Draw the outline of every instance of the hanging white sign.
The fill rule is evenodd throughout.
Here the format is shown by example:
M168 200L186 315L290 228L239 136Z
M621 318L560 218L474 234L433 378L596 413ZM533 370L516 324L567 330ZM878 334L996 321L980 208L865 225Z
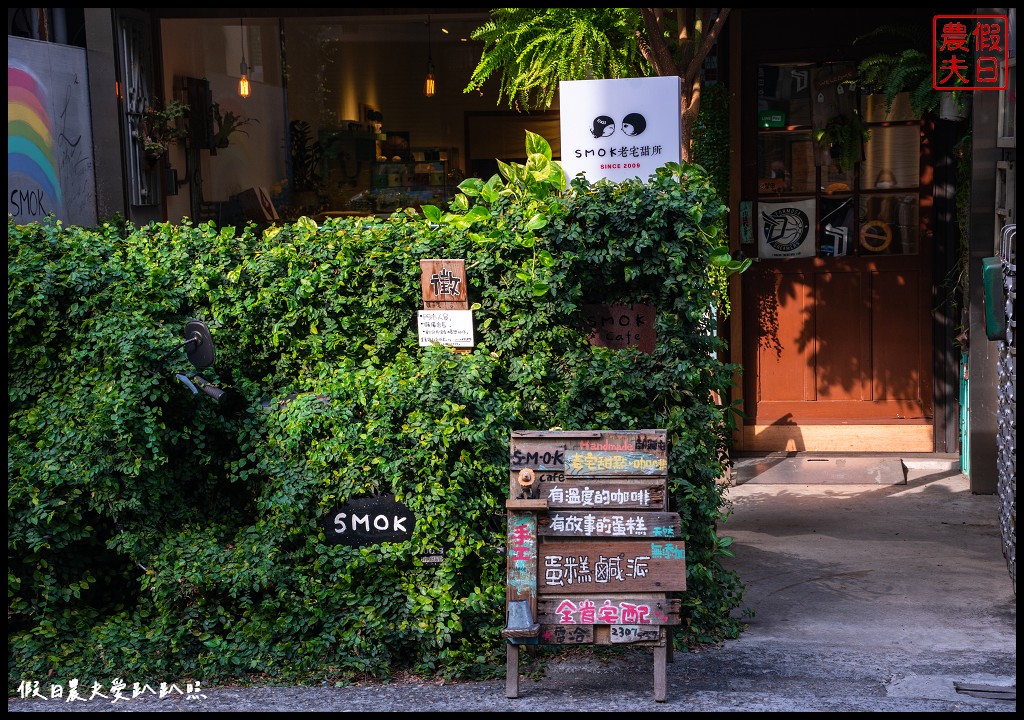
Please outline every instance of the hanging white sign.
M681 162L681 79L677 76L660 77L565 81L560 82L560 112L561 164L569 180L582 172L591 184L603 178L618 182L636 177L645 180L667 162Z
M474 338L472 310L419 310L418 316L419 346L426 346L439 344L451 347L464 348L470 348L474 346Z
M758 202L758 222L759 258L790 258L815 257L815 199L781 202Z

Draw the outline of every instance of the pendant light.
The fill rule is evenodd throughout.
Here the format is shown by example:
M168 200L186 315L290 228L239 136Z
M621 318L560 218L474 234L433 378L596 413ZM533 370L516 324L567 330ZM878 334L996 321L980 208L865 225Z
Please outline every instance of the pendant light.
M428 56L427 71L424 83L424 95L429 98L435 96L436 86L434 72L434 66L432 60L431 44L430 25L430 20L428 15L427 25L428 45Z
M242 57L240 65L240 72L241 74L238 86L239 95L244 99L248 98L250 94L250 84L247 75L249 68L245 58L244 33L244 21L240 18L240 34Z

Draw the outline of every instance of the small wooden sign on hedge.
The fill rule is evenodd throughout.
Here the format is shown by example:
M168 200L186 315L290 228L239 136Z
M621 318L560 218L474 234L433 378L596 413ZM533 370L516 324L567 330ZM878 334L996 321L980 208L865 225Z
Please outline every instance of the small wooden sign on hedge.
M427 259L420 261L420 282L424 309L419 311L417 317L420 347L438 344L454 348L459 352L466 352L475 345L472 311L469 309L464 259Z
M616 349L622 349L635 346L641 351L649 354L654 352L656 343L655 322L656 312L653 306L643 304L627 305L613 305L590 304L582 306L583 314L591 345Z
M668 450L665 430L513 431L510 440L510 492L507 507L507 625L502 635L507 639L506 697L519 697L519 646L537 644L636 644L654 647L654 699L666 700L666 664L672 648L668 627L680 624L680 600L669 598L669 593L686 590L686 562L679 515L667 508Z
M411 510L390 493L381 496L350 499L321 520L326 543L334 545L340 544L354 546L374 545L384 542L399 542L409 540L412 536L416 520Z

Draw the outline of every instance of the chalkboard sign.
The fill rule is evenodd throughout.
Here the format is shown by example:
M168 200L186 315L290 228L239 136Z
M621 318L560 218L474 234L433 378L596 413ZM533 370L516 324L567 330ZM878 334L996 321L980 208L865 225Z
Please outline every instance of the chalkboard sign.
M386 542L398 542L410 539L415 525L415 517L410 509L396 500L393 493L381 496L349 500L322 520L326 543L353 546L371 545Z

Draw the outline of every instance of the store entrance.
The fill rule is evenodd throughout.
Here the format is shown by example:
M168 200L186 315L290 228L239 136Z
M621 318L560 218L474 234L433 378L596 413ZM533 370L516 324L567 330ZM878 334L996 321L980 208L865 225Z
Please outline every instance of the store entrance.
M741 447L747 451L933 452L932 173L921 119L912 116L905 101L886 108L842 85L852 68L847 64L761 65L758 71L757 179L743 240L758 262L741 277L745 420ZM829 133L836 127L857 132L837 133L830 144Z

